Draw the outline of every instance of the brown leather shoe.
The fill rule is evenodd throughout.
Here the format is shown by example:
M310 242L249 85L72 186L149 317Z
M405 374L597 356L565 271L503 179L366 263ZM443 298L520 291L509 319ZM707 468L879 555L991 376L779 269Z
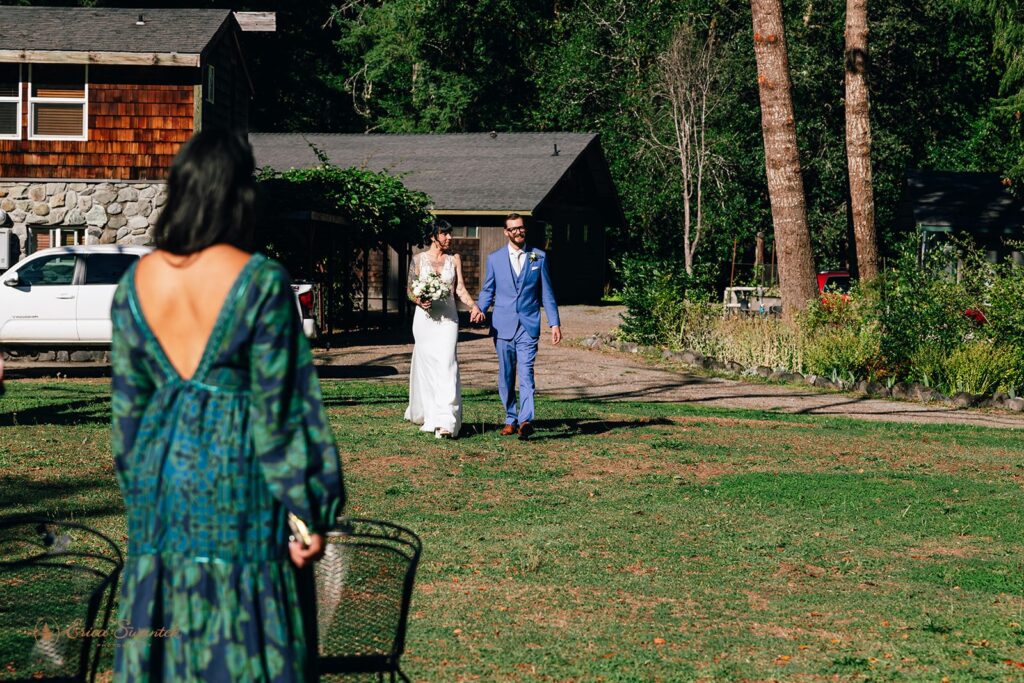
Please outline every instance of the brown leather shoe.
M506 424L500 431L501 436L509 436L513 435L517 433L517 429L515 425L510 424Z
M525 440L534 433L534 429L530 422L526 421L521 423L518 430L518 435L520 440Z

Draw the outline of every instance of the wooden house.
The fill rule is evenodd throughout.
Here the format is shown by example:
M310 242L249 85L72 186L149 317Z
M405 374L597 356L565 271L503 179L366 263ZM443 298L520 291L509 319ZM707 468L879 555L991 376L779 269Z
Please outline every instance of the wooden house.
M216 125L246 130L252 89L239 42L239 33L250 17L213 9L135 9L2 6L0 10L0 208L8 215L7 226L17 241L20 255L55 244L102 242L150 243L153 225L165 197L163 178L180 145L204 126Z
M480 270L486 255L508 243L503 233L505 216L512 211L524 216L529 228L528 242L548 250L554 289L561 303L597 302L603 294L606 277L605 228L624 226L623 213L596 133L504 133L405 135L364 134L360 135L251 133L257 164L279 170L314 167L320 163L312 147L322 150L336 166L365 168L399 175L406 186L432 197L434 214L454 224L455 250L462 255L468 288L475 295L485 274ZM404 302L403 255L391 250L374 255L368 275L373 300L395 311Z

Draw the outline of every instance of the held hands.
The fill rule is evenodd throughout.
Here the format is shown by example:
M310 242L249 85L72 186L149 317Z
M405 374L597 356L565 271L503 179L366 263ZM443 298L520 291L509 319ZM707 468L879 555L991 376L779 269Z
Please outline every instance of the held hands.
M484 322L486 318L485 314L480 310L478 306L474 304L471 310L470 315L470 322L476 324Z
M299 541L289 541L289 552L291 560L296 567L300 569L317 561L323 557L325 550L325 540L323 536L319 534L312 534L310 537L310 545L304 545Z
M552 345L558 345L562 339L562 334L559 326L551 326L551 335Z

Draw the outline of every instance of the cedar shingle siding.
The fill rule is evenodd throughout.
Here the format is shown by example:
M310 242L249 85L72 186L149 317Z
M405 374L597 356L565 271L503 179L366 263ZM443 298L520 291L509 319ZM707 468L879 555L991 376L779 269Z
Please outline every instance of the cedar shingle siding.
M23 63L22 134L19 140L0 140L0 178L108 180L162 180L176 152L196 129L196 116L201 112L201 124L247 129L250 86L237 42L237 23L228 10L28 7L0 7L0 61ZM88 64L87 140L29 140L28 65L35 59ZM201 102L208 64L215 66L215 102ZM142 55L155 55L158 62L141 66L124 65ZM194 66L169 66L165 55L173 54L178 58L193 60ZM29 51L34 57L22 57L22 51ZM144 24L136 25L141 12ZM108 58L116 64L103 63Z
M191 136L193 125L193 80L197 70L174 67L159 69L140 67L91 67L89 75L88 122L88 141L28 140L28 106L22 106L23 135L21 140L0 140L0 177L13 178L95 179L143 180L163 178L170 162L180 145ZM22 90L27 96L27 83Z

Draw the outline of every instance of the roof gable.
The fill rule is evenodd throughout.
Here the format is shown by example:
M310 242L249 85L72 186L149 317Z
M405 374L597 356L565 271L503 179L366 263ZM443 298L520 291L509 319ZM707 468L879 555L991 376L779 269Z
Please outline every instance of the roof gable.
M598 136L592 133L492 133L401 135L287 134L253 133L250 137L258 165L282 171L292 168L311 168L320 164L311 144L325 153L332 164L343 167L358 167L400 175L406 187L430 194L438 211L495 212L504 211L533 212Z

